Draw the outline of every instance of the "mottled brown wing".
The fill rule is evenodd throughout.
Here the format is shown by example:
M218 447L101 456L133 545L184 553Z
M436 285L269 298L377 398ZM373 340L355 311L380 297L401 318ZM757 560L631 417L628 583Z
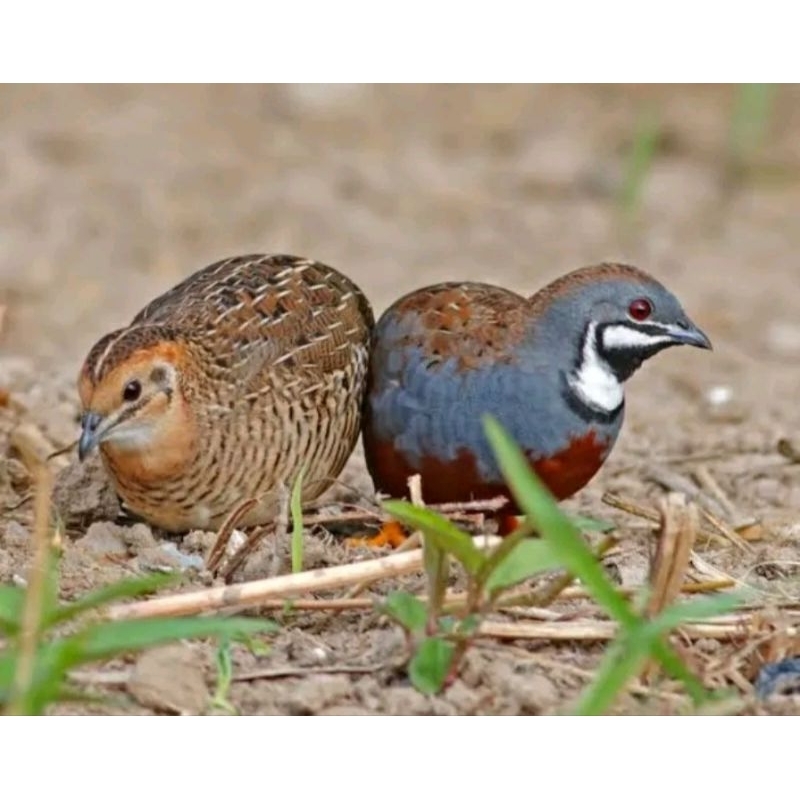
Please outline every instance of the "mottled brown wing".
M526 302L524 298L508 290L488 284L472 282L453 282L439 284L416 291L400 299L384 313L378 325L377 340L392 348L421 347L430 368L455 359L460 368L473 368L485 363L498 363L512 357L513 346L521 340L526 328Z
M149 304L134 320L134 324L157 323L173 327L188 338L201 343L213 359L216 368L222 369L246 391L260 385L260 375L265 370L290 370L298 377L324 374L351 366L355 348L366 350L374 319L370 304L359 288L340 272L319 262L287 255L253 255L228 259L203 269Z

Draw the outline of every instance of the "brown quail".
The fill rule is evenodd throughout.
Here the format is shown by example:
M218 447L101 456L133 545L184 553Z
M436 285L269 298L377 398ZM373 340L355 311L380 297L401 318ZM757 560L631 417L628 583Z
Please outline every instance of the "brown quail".
M291 486L302 468L304 502L319 496L338 475L352 451L359 434L373 316L369 302L357 286L341 273L317 261L286 255L250 255L227 259L204 268L144 307L129 326L106 335L94 345L83 364L78 383L83 412L79 453L81 460L97 445L114 487L129 510L158 527L175 533L195 528L215 528L244 501L253 498L260 501L242 521L245 526L263 523L274 516L276 491L280 485Z

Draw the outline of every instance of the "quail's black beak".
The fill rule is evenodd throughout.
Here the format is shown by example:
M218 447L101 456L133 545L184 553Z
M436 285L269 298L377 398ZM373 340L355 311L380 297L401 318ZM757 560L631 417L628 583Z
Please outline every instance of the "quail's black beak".
M98 443L99 439L99 426L103 419L101 415L95 412L86 412L82 418L82 432L79 440L78 449L79 458L82 462L84 459Z
M713 349L711 342L707 335L687 318L676 325L670 327L670 336L675 344L688 345L709 350Z

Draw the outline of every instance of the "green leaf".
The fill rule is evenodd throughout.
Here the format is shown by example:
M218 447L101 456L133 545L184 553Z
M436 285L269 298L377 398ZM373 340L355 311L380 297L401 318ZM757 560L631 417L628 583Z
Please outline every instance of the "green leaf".
M410 527L419 529L427 537L433 540L437 546L455 557L470 575L475 575L484 562L486 557L475 545L471 536L437 513L402 500L389 500L382 503L385 510L399 521Z
M117 620L93 625L63 641L75 640L80 646L80 659L82 663L114 657L122 653L139 650L175 640L187 638L226 636L232 637L278 629L271 621L237 617L190 617L188 618Z
M487 553L485 560L476 578L477 583L480 588L484 587L488 578L496 568L520 542L531 538L533 532L528 520L523 519L522 523L510 534L504 537L501 542Z
M538 539L527 539L518 543L516 547L498 564L489 576L486 585L488 591L497 591L510 587L538 573L559 568L563 565L549 541Z
M617 528L616 524L605 520L601 520L582 515L568 515L568 518L574 526L583 531L589 531L603 533L607 533Z
M0 631L3 635L10 636L14 635L18 632L24 603L24 591L22 588L9 585L0 585Z
M90 610L95 609L118 600L129 599L154 592L176 582L180 579L180 575L159 573L145 576L122 580L87 593L75 601L60 606L53 610L45 621L47 627L70 620Z
M457 633L461 636L470 636L477 632L481 621L479 614L470 614L459 621L457 628Z
M431 637L423 641L409 664L409 677L416 690L426 694L435 694L441 691L449 674L455 652L455 645L438 637Z
M262 657L268 655L271 650L271 646L266 642L249 633L246 633L232 638L239 642L253 655L257 657ZM273 630L277 630L277 625Z
M427 618L427 609L425 603L407 592L394 591L389 594L382 608L383 612L392 617L401 625L409 631L414 633L421 632L425 629Z
M305 473L305 465L300 470L294 483L290 500L290 506L292 521L291 548L291 557L292 573L298 573L303 570L304 550L304 530L302 506L302 484Z

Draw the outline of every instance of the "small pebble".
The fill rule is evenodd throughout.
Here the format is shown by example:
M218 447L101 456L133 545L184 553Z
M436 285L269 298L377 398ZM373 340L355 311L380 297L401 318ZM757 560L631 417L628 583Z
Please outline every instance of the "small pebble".
M196 554L183 554L173 542L165 542L159 545L142 550L137 557L139 567L144 570L166 572L195 570L200 571L204 566L204 559Z
M747 418L749 412L746 406L740 399L732 387L728 385L715 385L707 390L703 395L704 409L705 414L708 419L717 422L740 422Z
M138 658L127 687L129 693L141 704L155 710L184 715L199 715L207 709L210 698L201 658L192 648L183 644L172 644L148 651Z
M226 556L230 557L235 554L246 541L248 536L238 529L234 529L226 545L225 552Z

